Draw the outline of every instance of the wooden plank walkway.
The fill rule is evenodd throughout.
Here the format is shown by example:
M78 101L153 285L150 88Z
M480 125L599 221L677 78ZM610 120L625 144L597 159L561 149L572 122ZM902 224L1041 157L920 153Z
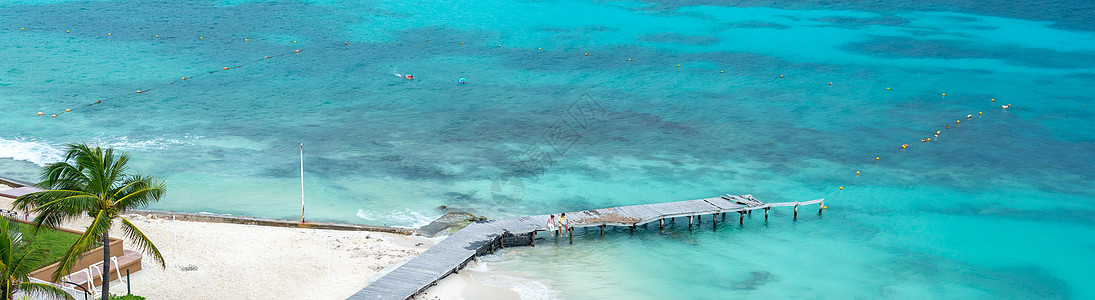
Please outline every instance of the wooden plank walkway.
M535 231L545 231L549 215L537 215L488 221L472 224L458 231L413 259L380 278L347 299L352 300L378 299L393 300L410 299L448 275L457 272L477 256L491 253L497 248L505 247L503 238L527 236L529 242L534 245ZM710 215L716 216L730 212L739 212L742 218L751 210L763 209L767 220L767 210L773 207L794 207L796 219L799 205L818 204L820 215L825 199L801 202L763 203L748 195L726 195L712 198L673 202L614 207L566 213L572 228L616 226L634 227L656 221L677 217L689 217L690 225L693 216Z

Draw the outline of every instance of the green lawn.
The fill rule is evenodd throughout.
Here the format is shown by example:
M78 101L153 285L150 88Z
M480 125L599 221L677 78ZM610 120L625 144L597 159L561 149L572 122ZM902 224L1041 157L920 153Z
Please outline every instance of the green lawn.
M46 249L47 253L41 265L34 269L39 269L59 261L66 251L79 239L78 235L46 228L42 228L38 230L37 234L34 233L34 226L15 222L12 222L10 229L14 231L22 233L23 239L29 243L27 249Z

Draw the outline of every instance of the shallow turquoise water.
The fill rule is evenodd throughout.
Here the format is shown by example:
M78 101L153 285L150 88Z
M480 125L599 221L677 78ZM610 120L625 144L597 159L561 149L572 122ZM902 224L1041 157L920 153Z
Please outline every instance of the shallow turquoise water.
M828 198L825 217L808 214L792 223L788 211L775 211L767 225L755 214L744 227L722 226L688 233L686 229L618 231L601 238L592 230L574 244L514 250L490 262L491 269L545 281L561 298L927 298L1094 298L1090 255L1095 249L1095 124L1091 108L1095 73L1095 24L1084 1L969 4L883 2L821 5L812 2L740 3L735 8L702 1L552 1L359 2L257 2L9 1L0 3L0 34L5 42L0 68L0 168L5 176L34 181L38 165L57 159L64 142L95 142L132 151L136 168L168 180L170 193L152 208L299 218L299 143L304 142L308 219L408 226L425 224L438 215L437 205L465 208L493 218L708 197L724 193L753 194L763 202ZM520 178L525 192L508 199L510 185L491 193L495 179ZM551 154L551 164L528 164L531 148ZM576 119L573 103L597 106ZM400 80L392 73L415 74L415 81ZM941 130L937 143L919 142Z

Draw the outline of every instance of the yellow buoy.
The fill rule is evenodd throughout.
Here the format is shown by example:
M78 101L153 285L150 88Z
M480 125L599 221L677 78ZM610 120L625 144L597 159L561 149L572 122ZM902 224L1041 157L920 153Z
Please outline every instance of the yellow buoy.
M500 44L496 46L500 48L502 46Z
M890 90L889 86L888 88L887 86L886 90Z
M39 116L43 115L43 112L38 112L37 115Z
M66 33L70 33L70 31L68 30L66 30Z
M108 33L108 36L113 35L110 33Z
M348 45L348 42L344 42L344 45Z
M71 112L71 109L66 109L65 112Z
M994 102L995 101L994 97L993 99L990 99L990 102Z
M956 120L956 124L959 124L960 122L960 120Z
M293 43L297 43L297 41L293 41Z
M724 71L720 70L720 73L724 73Z
M245 42L249 41L247 40L249 39L244 39Z
M21 30L25 30L25 28L21 28Z
M629 59L628 57L627 61L631 61L630 57Z
M856 175L859 176L860 175L860 171L856 171Z
M944 93L942 93L942 96L944 97L947 95Z
M822 206L822 209L827 209L827 206Z
M588 53L584 53L585 56L588 56Z
M428 41L427 43L432 43L432 41Z
M229 68L227 67L222 68L225 70L226 70Z
M838 188L841 190L843 190L843 187L841 186Z
M201 40L205 38L200 36L199 39Z
M833 83L834 82L829 82L829 86L830 84L832 87Z
M459 43L463 45L465 43L463 42Z
M978 115L982 115L982 112L979 112Z
M542 48L538 48L539 51L542 51Z
M941 133L941 131L937 131L936 133L937 135Z
M876 161L880 160L880 157L876 157Z
M160 35L156 35L154 36L158 38L159 36Z
M679 64L675 66L679 68L681 66Z

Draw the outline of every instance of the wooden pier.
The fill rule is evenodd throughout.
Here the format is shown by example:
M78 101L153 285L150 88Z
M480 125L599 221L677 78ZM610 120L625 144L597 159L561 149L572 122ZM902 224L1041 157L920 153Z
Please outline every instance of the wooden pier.
M497 249L512 246L535 246L535 236L537 231L545 231L549 215L538 215L474 223L458 231L405 264L386 274L347 299L352 300L377 299L410 299L448 275L457 272L478 256L492 253ZM623 226L633 229L637 226L655 222L664 228L664 220L679 217L688 217L690 227L704 215L711 215L714 226L726 218L725 213L739 212L739 225L743 225L745 215L754 210L763 209L767 220L768 210L774 207L793 207L795 220L800 206L818 203L818 214L822 214L824 199L801 202L763 203L748 195L727 195L718 197L684 201L615 207L566 213L571 229L585 227L599 227L603 236L605 226ZM573 243L573 234L568 234L569 239Z

